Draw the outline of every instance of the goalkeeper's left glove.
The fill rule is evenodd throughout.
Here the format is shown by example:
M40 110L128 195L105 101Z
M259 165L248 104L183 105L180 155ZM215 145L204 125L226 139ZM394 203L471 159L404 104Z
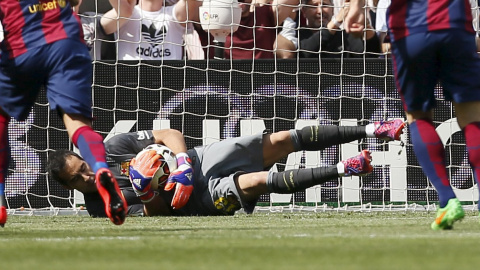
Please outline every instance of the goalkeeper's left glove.
M171 191L175 186L175 191L174 196L172 200L171 205L174 209L179 209L186 205L193 190L193 170L190 159L186 153L180 153L176 155L178 168L169 174L164 191Z

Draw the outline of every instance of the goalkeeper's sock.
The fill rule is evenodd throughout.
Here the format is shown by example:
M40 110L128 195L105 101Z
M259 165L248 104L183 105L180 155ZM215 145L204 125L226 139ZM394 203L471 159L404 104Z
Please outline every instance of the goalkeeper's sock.
M441 208L445 207L450 199L455 198L455 195L449 181L445 163L445 156L444 147L432 121L425 119L418 119L410 125L410 134L412 141L414 151L417 157L417 159L425 174L429 179L438 193L440 206Z
M104 168L108 168L108 164L106 162L105 146L104 145L102 136L94 131L90 126L84 126L77 129L74 133L72 137L72 141L77 148L79 149L82 156L87 163L92 169L95 174L99 169Z
M339 177L337 167L338 166L334 165L328 167L308 168L288 170L281 172L274 172L270 171L267 178L266 184L269 192L272 193L287 194L302 191L310 187L321 184Z
M300 130L290 130L290 134L296 151L304 150L311 151L315 151L322 150L328 147L345 143L364 138L366 137L366 126L344 126L326 125L324 126L309 126L305 127Z
M472 169L474 178L477 184L477 187L480 189L480 143L480 122L475 122L467 125L463 130L465 138L468 155L469 162ZM478 204L479 210L480 208L480 204Z

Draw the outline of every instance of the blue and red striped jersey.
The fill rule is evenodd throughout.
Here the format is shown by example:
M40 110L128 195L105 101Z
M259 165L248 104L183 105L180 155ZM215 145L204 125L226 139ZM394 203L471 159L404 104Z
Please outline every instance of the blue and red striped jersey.
M0 18L4 31L4 39L1 45L2 55L7 54L9 58L14 58L26 52L30 49L60 40L69 38L78 40L84 43L83 32L80 19L77 15L73 13L72 8L68 0L0 0Z
M387 17L390 34L392 41L401 39L411 34L423 32L447 29L462 29L474 33L472 22L472 12L469 0L392 0L387 13Z

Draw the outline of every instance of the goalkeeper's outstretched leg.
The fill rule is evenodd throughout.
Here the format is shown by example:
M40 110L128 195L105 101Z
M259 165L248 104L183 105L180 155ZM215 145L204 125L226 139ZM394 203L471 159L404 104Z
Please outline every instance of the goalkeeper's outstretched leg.
M282 131L266 135L263 144L263 153L264 167L266 168L271 166L289 154L293 152L304 150L309 151L318 151L336 145L347 143L365 138L377 138L386 142L390 141L399 140L405 126L405 122L401 119L395 119L393 120L376 122L363 126L348 126L322 125L308 126L301 129L294 129L287 131Z
M269 171L244 174L239 175L237 182L239 189L241 200L246 202L257 201L262 194L269 193L289 194L304 190L313 186L323 184L329 181L345 176L365 176L373 171L371 154L368 150L364 150L358 155L341 161L335 165L313 168L307 168L287 170L282 172L275 172Z

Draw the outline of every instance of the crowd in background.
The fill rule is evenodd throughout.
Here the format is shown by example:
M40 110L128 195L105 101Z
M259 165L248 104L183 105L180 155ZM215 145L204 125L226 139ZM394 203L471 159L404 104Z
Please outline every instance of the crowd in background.
M363 57L376 58L389 57L390 51L386 15L390 0L368 0L366 27L363 36L349 35L343 30L343 21L349 9L349 0L238 0L241 11L241 20L237 31L227 36L226 42L222 45L224 59L319 58L348 58ZM218 44L214 44L214 38L201 27L199 9L203 2L195 0L112 0L108 1L84 0L74 9L79 15L83 25L85 38L94 60L174 60L187 59L191 60L213 58ZM479 0L471 0L474 28L478 33L479 15Z

